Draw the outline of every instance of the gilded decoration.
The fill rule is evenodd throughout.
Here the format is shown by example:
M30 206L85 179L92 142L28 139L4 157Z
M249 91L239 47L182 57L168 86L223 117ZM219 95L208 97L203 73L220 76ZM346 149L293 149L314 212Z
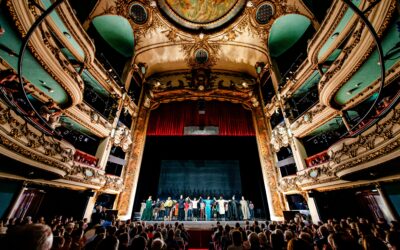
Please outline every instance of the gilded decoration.
M124 152L128 152L133 141L132 140L131 132L130 129L121 123L117 126L113 140L113 142L114 146L118 146L121 147Z
M201 29L208 30L217 28L225 24L235 18L243 8L246 2L245 0L228 0L224 1L218 0L206 0L202 1L188 0L180 0L176 1L172 0L158 0L157 2L160 9L171 19L178 24L186 28L197 30Z
M263 177L266 189L267 196L271 201L273 207L269 207L271 213L271 217L283 217L284 206L280 197L280 193L270 189L272 189L278 185L277 176L277 170L272 160L272 155L271 148L269 142L270 141L267 128L266 123L265 117L261 107L253 108L253 119L255 124L257 141L262 169Z
M287 130L285 124L282 124L278 125L272 130L270 143L271 143L273 151L276 152L278 152L282 147L286 147L289 146L290 140L289 141L290 138Z
M126 165L123 179L124 187L119 195L118 199L118 203L117 207L119 211L119 216L128 216L130 219L130 214L132 210L138 180L139 176L140 168L145 143L148 119L150 114L150 110L144 107L142 102L138 116L136 126L133 133L133 137L135 138L135 142L131 148L131 152Z
M322 96L326 95L328 96L321 99L326 100L330 100L345 83L357 72L364 63L370 56L375 49L375 43L371 40L370 44L366 47L362 53L361 53L358 45L360 44L361 38L366 36L364 31L365 25L364 23L361 23L356 29L353 33L350 41L343 50L341 54L331 67L328 72L326 72L319 83L319 90ZM352 63L352 67L347 67L351 69L350 71L346 71L347 73L345 77L339 80L335 78L335 84L333 84L334 88L330 88L325 95L324 86L331 86L331 84L326 84L331 81L338 72L343 72L341 69L350 59L352 52L355 48L359 48L356 50L357 54L362 54L362 57L357 60L359 61ZM391 1L389 2L382 2L388 4L387 12L384 16L383 20L379 19L381 24L377 30L376 30L378 37L382 37L386 29L390 23L390 21L396 9L396 1Z
M311 110L307 112L295 121L291 126L292 129L296 129L303 125L307 124L311 124L313 122L313 118L322 112L326 107L326 106L320 103L316 104Z
M2 102L0 102L0 143L3 149L9 150L35 162L40 163L41 166L46 165L46 170L55 172L61 175L63 180L70 180L76 182L79 186L79 183L89 184L99 187L105 187L111 190L120 191L123 185L122 179L118 177L110 177L105 175L103 170L82 165L78 162L74 161L75 148L67 142L50 136L45 135L37 130L16 114Z
M339 179L338 173L344 170L351 170L353 167L357 172L356 168L371 161L392 153L400 148L400 108L399 105L377 124L355 138L347 138L331 146L328 150L328 154L330 157L330 161L311 168L306 169L298 172L296 176L284 177L279 182L279 188L284 192L296 190L301 190L305 188L321 184L326 184Z
M25 121L25 120L18 116L6 106L2 103L0 103L0 138L2 146L26 157L33 160L37 161L64 171L68 173L71 169L73 159L73 155L75 150L73 146L65 142L59 141L52 137L44 135L35 129Z
M250 76L248 76L231 72L215 72L208 70L201 69L191 72L180 72L166 73L159 75L155 75L149 78L146 83L149 88L151 99L152 97L153 106L159 104L173 101L194 100L201 98L205 100L211 100L228 101L236 103L241 103L250 108L253 107L258 106L259 102L254 93L255 83L255 79Z
M32 40L31 43L28 43L28 47L32 53L45 70L49 73L56 82L59 83L72 99L73 103L78 103L82 97L81 91L79 87L77 88L74 86L80 85L82 81L77 81L77 84L70 85L60 78L62 76L54 72L58 72L49 66L51 65L45 60L49 59L42 52L44 47L40 46L43 44L32 43L34 42ZM26 36L27 29L26 26L30 27L33 23L28 25L21 22L22 18L20 18L21 13L16 13L16 4L11 1L6 1L7 6L10 14L15 23L16 27L18 31L22 37ZM71 77L79 79L73 72L68 70L68 72L64 72ZM31 11L33 16L37 17L38 15L35 8L28 9ZM50 49L50 53L54 53Z

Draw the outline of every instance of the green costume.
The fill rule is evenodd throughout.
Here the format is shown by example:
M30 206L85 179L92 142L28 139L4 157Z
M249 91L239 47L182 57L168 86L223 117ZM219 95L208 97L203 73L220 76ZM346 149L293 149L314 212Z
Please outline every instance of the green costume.
M152 200L150 199L149 198L146 202L146 206L143 212L142 217L141 219L145 221L150 221L152 218Z

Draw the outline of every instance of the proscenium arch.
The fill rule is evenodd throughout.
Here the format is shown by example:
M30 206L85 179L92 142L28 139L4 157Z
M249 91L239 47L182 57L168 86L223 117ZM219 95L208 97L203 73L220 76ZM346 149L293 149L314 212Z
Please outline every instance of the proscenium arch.
M125 57L129 58L133 56L134 52L134 32L131 25L128 20L124 17L116 15L103 15L95 17L92 21L93 26L99 34L108 44L112 48Z
M248 98L243 98L227 97L225 94L224 99L213 97L206 97L203 95L194 96L190 94L187 94L178 98L172 96L163 98L162 103L193 100L194 101L201 99L207 101L215 100L220 101L226 101L234 103L240 103L245 104L244 107L251 107L252 116L256 137L264 185L267 198L268 208L271 220L283 220L283 212L284 208L278 192L274 192L272 188L277 182L277 173L275 165L272 161L272 153L270 148L269 137L266 118L261 105L253 106L248 106ZM125 169L125 181L127 188L119 195L117 208L121 219L131 219L133 208L140 171L146 138L148 123L152 108L156 108L160 103L155 95L151 104L146 107L146 97L141 100L138 118L138 123L133 133L134 138L136 138L137 143L133 144L131 155Z
M311 25L311 20L306 16L299 14L289 14L281 16L275 20L271 27L270 32L268 38L268 46L271 57L278 57L287 51L301 39Z

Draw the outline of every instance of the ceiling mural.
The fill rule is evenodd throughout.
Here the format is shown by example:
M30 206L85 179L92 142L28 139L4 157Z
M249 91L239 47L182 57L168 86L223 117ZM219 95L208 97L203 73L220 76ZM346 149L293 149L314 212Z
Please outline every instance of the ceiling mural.
M217 28L232 20L243 8L246 2L243 0L204 0L200 1L194 0L158 0L159 7L166 15L179 24L186 28L193 29L203 29L208 30Z

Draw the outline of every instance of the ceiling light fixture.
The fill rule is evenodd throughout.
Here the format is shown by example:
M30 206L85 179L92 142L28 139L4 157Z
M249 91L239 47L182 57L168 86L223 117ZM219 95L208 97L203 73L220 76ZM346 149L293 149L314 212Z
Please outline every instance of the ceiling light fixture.
M68 32L64 31L63 33L65 37L67 37L69 40L71 37L71 36Z

